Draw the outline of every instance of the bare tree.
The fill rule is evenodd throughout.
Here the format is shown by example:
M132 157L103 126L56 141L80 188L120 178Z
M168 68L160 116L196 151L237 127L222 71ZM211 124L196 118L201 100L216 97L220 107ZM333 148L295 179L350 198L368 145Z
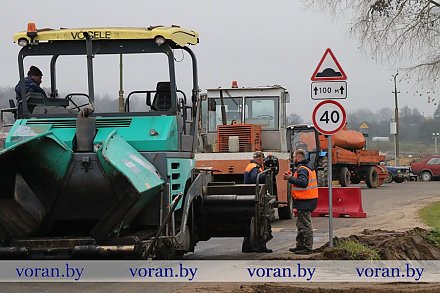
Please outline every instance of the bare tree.
M352 22L350 26L350 31L360 42L362 47L372 54L376 58L380 60L386 59L399 67L418 71L424 78L429 77L432 82L439 82L438 76L440 69L440 0L329 0L325 1L319 0L304 0L308 7L317 7L330 12L334 15L342 15L352 17Z
M376 118L380 121L387 121L387 122L391 121L391 120L393 113L393 109L389 108L383 108L379 110L377 114L378 117Z
M304 122L302 118L299 114L295 113L291 113L287 118L287 122L289 126L290 125L300 124Z

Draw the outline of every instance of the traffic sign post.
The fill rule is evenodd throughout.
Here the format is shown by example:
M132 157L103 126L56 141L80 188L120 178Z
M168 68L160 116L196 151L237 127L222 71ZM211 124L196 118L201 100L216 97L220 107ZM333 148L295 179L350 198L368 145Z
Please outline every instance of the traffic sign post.
M315 108L313 112L312 119L314 125L317 130L328 137L328 179L329 201L329 247L333 247L333 226L332 203L332 141L332 135L336 133L340 130L345 126L346 118L346 113L344 109L341 104L335 101L331 100L326 100L319 103Z
M369 128L367 123L365 122L364 122L360 125L359 130L362 133L366 140L365 147L366 150L367 148L367 139L369 135Z
M332 248L333 246L333 219L332 210L333 212L332 203L332 179L333 181L332 174L332 135L328 135L328 169L327 167L328 173L328 184L329 204L328 202L329 210L329 247Z
M312 119L315 128L321 133L327 136L328 140L328 168L329 214L329 246L333 248L333 231L332 186L332 135L336 133L344 127L346 122L346 113L342 105L335 101L329 99L347 99L347 77L341 66L329 47L325 52L320 61L311 78L312 82L311 87L311 98L315 100L320 100L325 99L316 106L313 112Z

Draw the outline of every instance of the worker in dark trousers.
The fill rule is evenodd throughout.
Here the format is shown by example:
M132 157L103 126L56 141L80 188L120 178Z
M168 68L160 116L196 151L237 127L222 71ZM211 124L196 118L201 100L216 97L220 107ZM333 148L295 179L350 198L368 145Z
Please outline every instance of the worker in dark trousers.
M309 254L312 252L313 242L313 229L312 225L311 212L316 208L318 196L317 176L313 164L306 158L306 154L304 150L298 149L295 152L295 166L294 173L288 172L285 173L283 178L291 184L291 195L293 198L293 207L297 209L298 214L296 224L297 227L296 248L290 248L289 251L298 254Z
M257 180L257 176L260 172L264 171L263 165L264 153L260 151L254 152L253 159L249 163L245 170L244 175L244 184L256 184ZM250 241L249 237L244 237L242 248L242 252L247 253L253 252L262 253L271 253L273 250L266 248L266 243L262 244L260 248L253 248ZM265 174L261 174L259 178L259 183L265 183Z

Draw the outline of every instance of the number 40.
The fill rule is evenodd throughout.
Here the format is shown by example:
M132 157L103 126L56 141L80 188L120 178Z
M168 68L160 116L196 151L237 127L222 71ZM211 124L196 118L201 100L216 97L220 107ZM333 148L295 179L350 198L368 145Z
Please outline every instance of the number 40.
M324 122L328 124L331 119L331 122L336 123L339 121L340 117L340 115L338 111L334 110L329 114L329 112L328 110L324 111L324 112L320 118L320 121Z

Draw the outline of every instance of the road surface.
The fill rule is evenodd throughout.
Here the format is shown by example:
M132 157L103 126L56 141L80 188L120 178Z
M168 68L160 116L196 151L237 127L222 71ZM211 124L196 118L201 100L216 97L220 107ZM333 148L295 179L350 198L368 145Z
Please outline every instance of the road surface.
M362 198L364 211L367 212L367 218L334 218L334 236L347 236L353 233L357 233L367 228L374 229L378 228L394 230L410 229L416 224L423 227L423 224L416 221L416 212L418 208L436 199L440 201L440 181L432 182L410 182L385 184L377 189L369 189L364 185L360 185L362 189ZM274 238L266 245L274 250L274 254L241 253L241 247L242 239L236 238L217 238L204 242L199 242L196 247L195 252L184 256L188 259L231 259L278 258L284 253L288 252L288 248L294 246L296 234L295 220L279 220L272 223L273 233ZM328 217L313 217L315 249L328 241Z
M368 189L362 185L363 206L368 215L366 219L339 218L334 220L334 236L345 236L353 233L357 233L367 228L372 229L378 228L400 230L412 228L416 225L423 226L417 219L417 210L423 206L434 201L440 201L440 182L406 182L401 184L394 183L375 189ZM2 287L2 292L94 292L197 292L239 292L248 285L236 284L232 283L224 284L209 283L205 284L161 283L25 283L4 283ZM298 257L288 252L288 248L293 246L295 237L295 220L285 220L273 222L273 238L267 245L275 251L271 254L241 253L241 239L213 239L198 244L194 254L186 255L185 259L247 259L260 258L285 259ZM312 218L315 230L315 247L325 243L328 239L328 218ZM411 290L411 286L417 291L420 286L425 286L426 292L435 292L438 288L439 284L402 284L404 288ZM370 286L367 284L327 284L326 286L353 288L359 286ZM308 287L315 287L314 283L295 286ZM373 284L375 289L383 285L389 290L389 285ZM323 283L315 285L323 288ZM305 292L300 288L298 292ZM366 288L361 287L361 292Z

